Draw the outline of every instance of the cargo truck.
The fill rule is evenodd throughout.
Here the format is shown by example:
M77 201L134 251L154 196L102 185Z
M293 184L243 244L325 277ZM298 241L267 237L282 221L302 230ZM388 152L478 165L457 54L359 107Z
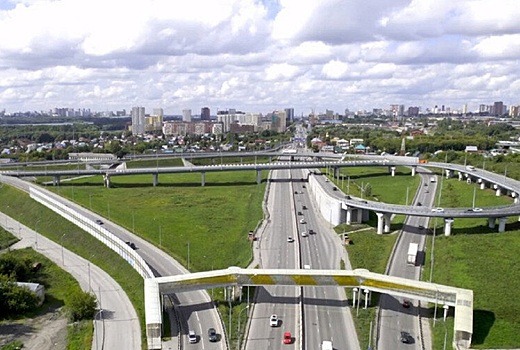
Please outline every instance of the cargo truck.
M410 243L409 246L407 257L407 263L411 265L415 265L416 263L417 256L418 250L418 244L416 243Z

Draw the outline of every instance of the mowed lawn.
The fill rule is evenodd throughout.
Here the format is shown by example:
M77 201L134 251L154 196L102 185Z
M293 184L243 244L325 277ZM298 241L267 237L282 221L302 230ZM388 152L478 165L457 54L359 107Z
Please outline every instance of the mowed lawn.
M435 241L435 253L433 282L474 290L473 336L472 347L481 349L494 348L520 348L520 266L518 254L520 250L520 227L517 217L510 217L506 226L506 233L497 233L498 224L493 230L487 227L487 219L455 219L451 237L442 236L442 221L438 220L438 232ZM507 196L496 197L494 189L474 190L475 186L455 179L443 180L443 189L440 204L445 207L471 207L474 194L477 207L510 204L513 200ZM445 328L442 322L435 327L435 349L443 349L445 332L448 332L448 342L452 339L453 327L453 320L449 319ZM424 277L429 278L430 255L426 254ZM430 251L431 239L426 250Z
M252 255L248 232L254 229L263 217L262 206L267 172L263 172L264 181L260 184L256 184L256 172L228 172L206 173L206 185L201 187L201 174L183 174L159 175L159 186L152 187L152 175L118 176L111 177L112 187L107 189L102 186L102 180L99 176L74 180L52 189L113 221L125 227L158 246L187 266L189 253L189 266L191 271L202 271L233 266L245 266L250 262Z

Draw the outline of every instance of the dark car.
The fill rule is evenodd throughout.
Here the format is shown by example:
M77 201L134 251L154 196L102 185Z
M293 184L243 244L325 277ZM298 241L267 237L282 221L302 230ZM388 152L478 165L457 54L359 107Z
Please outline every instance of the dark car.
M307 208L307 206L303 205L302 208L304 210L308 209Z
M410 333L406 332L402 331L404 332L401 332L400 339L401 342L406 344L410 344L414 343L414 339L411 335Z
M213 328L209 328L208 331L208 340L211 342L216 342L218 340L218 336L216 330Z
M309 230L309 234L315 234L316 232L314 230L310 229Z
M299 210L297 214L299 215L303 215L304 214L300 211Z
M337 191L338 190L337 187L333 187L333 189L332 187L333 191Z
M103 221L99 219L97 219L96 222L97 224L102 225L103 225Z
M417 206L422 206L422 204L423 203L419 202L418 201Z
M127 241L128 242L124 242L134 250L138 249L137 248L135 244L133 242Z
M411 304L410 300L406 299L404 299L402 305L405 308L410 308Z

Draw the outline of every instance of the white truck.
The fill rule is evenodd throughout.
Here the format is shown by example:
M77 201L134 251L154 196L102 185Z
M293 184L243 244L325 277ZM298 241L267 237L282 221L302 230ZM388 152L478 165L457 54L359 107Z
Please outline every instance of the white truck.
M418 244L416 243L410 243L409 246L407 257L407 263L415 266L417 257L418 249Z
M322 341L321 348L319 349L324 350L333 350L333 348L332 341Z
M433 183L437 182L436 181L436 178L433 176L430 177L430 182Z

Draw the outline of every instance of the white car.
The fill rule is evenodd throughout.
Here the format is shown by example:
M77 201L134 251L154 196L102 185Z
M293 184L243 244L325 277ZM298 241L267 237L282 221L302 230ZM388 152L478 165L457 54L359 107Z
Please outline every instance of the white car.
M293 237L289 236L288 238L287 236L287 242L291 243L295 241L294 240Z
M274 314L270 316L270 326L273 327L277 327L278 325L278 316L275 314Z
M300 224L305 224L305 219L300 219L299 223L300 221Z
M196 343L197 341L197 337L195 331L191 330L190 330L188 334L188 337L189 343Z
M438 208L434 208L433 207L432 212L444 212L444 209L439 207Z
M303 237L307 237L308 235L309 234L305 231L302 231L301 236Z

